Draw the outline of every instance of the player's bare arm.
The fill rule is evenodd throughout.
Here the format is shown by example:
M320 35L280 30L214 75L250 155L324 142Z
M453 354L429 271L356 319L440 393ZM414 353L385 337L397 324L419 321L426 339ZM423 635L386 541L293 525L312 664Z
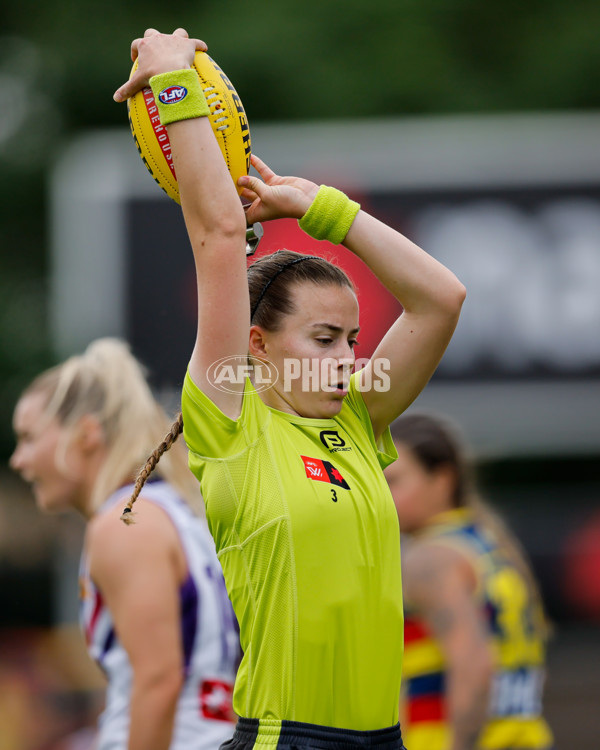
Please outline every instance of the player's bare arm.
M487 632L474 603L473 594L475 583L474 572L464 556L452 549L433 543L420 543L407 553L403 568L403 575L406 600L424 619L444 651L448 665L446 693L447 707L453 738L450 750L474 750L478 737L486 719L492 668L492 657Z
M362 259L403 306L403 312L379 344L367 369L372 367L376 357L389 360L391 387L383 392L373 388L364 390L363 396L371 417L376 437L400 414L405 410L421 391L435 370L454 332L465 296L465 288L452 272L404 236L363 211L359 211L344 241L344 245ZM365 372L365 382L372 383L376 380Z
M118 523L119 507L95 519L89 527L88 543L92 577L111 611L119 638L129 657L133 673L128 750L167 750L171 742L177 702L183 682L183 664L178 592L186 568L174 526L166 520L164 511L148 501L140 505L140 522L130 527Z

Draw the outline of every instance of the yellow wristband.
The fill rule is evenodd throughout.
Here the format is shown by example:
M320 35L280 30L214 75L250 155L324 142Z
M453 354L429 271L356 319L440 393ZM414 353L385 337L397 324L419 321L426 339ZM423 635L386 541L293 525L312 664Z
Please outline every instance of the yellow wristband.
M189 68L155 75L150 79L150 83L158 109L161 125L167 125L173 122L199 117L208 116L210 111L201 87L197 71L193 68Z
M335 244L340 244L346 236L361 205L350 199L342 192L332 187L321 185L315 198L306 213L298 222L301 229L314 238L327 240Z

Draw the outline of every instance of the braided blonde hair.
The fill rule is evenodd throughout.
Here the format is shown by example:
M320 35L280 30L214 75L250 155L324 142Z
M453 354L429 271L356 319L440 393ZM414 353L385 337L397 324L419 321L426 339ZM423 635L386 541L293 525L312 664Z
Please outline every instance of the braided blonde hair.
M152 452L147 459L144 465L137 475L133 491L130 498L121 515L121 519L124 523L129 524L133 523L132 516L133 514L132 507L138 498L143 487L150 475L156 467L163 454L170 449L179 436L183 431L183 415L179 413L171 427L161 442Z

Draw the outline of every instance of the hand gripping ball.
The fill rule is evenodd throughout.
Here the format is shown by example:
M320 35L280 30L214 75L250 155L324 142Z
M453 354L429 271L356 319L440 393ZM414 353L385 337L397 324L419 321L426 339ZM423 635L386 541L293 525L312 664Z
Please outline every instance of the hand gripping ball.
M195 54L194 67L198 75L210 111L209 120L230 174L238 190L237 181L240 176L248 174L250 167L251 144L249 127L241 100L227 76L207 53L199 51ZM130 127L140 155L153 178L169 197L180 203L178 186L166 127L161 125L152 89L146 87L128 100L128 108ZM137 69L137 60L132 67L131 74Z

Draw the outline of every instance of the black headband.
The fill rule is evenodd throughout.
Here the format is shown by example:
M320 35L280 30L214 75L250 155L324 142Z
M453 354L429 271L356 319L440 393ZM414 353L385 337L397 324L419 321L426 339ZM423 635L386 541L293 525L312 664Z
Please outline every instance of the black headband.
M252 320L259 306L269 287L278 276L289 267L298 263L311 259L322 260L319 256L306 255L292 260L291 260L284 264L282 264L269 280L265 284L251 312L251 320Z

